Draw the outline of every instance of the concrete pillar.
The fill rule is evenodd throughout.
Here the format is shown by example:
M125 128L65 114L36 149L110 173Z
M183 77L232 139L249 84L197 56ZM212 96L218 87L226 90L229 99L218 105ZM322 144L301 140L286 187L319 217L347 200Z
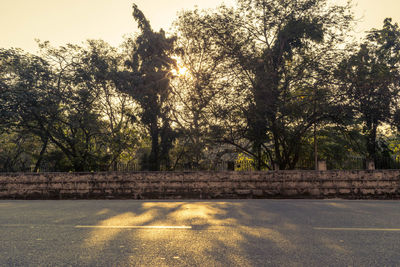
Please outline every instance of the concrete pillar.
M327 169L327 165L325 160L318 160L317 165L317 170L320 171L326 171Z
M273 165L274 170L279 170L279 164L275 163Z
M366 161L366 169L369 170L375 170L375 165L374 160L368 159Z

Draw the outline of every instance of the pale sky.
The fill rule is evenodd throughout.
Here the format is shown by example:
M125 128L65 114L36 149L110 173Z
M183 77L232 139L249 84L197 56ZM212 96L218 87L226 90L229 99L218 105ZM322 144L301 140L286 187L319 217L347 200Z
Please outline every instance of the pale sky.
M176 13L184 9L191 9L196 5L200 8L212 8L224 3L230 6L236 0L111 0L0 0L0 47L6 48L17 47L32 53L37 52L37 45L33 39L37 38L43 41L47 40L56 46L68 43L80 44L87 39L102 39L115 46L121 43L123 34L134 33L137 29L131 15L132 10L131 6L134 1L144 13L150 21L154 29L163 28L168 31L172 22L176 17ZM359 25L357 31L362 32L373 27L380 28L385 17L392 17L395 22L400 22L400 0L352 0L356 4L355 11L357 17L363 17L363 21Z

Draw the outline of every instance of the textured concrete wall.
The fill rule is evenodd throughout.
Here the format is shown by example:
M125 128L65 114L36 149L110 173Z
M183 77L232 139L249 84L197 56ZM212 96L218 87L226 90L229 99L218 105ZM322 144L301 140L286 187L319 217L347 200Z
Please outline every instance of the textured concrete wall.
M67 199L110 198L149 199L192 198L196 199L219 198L331 198L336 197L357 199L358 198L400 198L400 170L356 170L352 171L282 171L260 172L146 172L120 173L6 173L0 174L0 199Z

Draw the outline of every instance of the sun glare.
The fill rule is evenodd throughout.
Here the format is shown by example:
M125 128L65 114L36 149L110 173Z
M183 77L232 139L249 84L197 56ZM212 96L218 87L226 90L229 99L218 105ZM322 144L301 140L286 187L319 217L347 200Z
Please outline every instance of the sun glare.
M188 71L188 68L185 66L184 65L180 57L176 56L171 57L176 60L177 66L176 64L176 68L172 69L172 71L171 71L174 76L185 76Z
M187 72L188 68L187 70L187 67L181 66L183 67L178 67L178 71L177 72L179 76L184 76Z

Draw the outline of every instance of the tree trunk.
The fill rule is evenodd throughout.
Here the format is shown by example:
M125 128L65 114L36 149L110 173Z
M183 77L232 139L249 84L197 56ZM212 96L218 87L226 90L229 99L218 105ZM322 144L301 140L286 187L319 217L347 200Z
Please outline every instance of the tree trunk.
M159 149L159 133L158 128L156 122L154 125L154 122L151 126L151 133L150 131L152 143L150 157L149 167L151 171L159 171L160 169Z
M376 141L377 129L376 124L373 124L369 134L367 137L367 149L368 155L370 159L376 160Z
M48 138L45 138L45 140L43 142L42 148L40 152L39 157L35 165L33 172L35 172L35 173L39 171L40 166L43 159L44 154L47 148L48 142Z

